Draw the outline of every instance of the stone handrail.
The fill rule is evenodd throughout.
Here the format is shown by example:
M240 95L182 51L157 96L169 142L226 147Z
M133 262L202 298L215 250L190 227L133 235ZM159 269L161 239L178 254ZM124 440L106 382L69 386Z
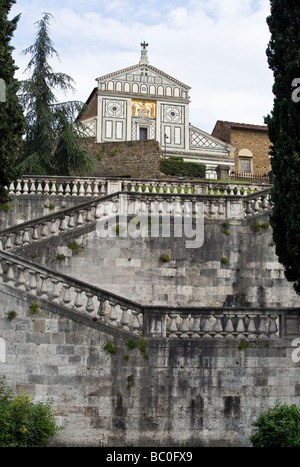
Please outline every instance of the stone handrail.
M187 180L163 179L143 180L118 178L86 177L52 177L23 176L23 178L11 183L9 187L9 195L25 195L73 196L90 197L104 196L119 191L144 193L173 194L183 194L228 196L235 196L248 195L264 189L268 185L248 183L240 184L232 182L219 182L208 180Z
M56 311L67 315L82 317L94 322L99 322L121 331L126 331L134 335L142 335L146 337L176 339L231 339L249 341L260 339L277 339L285 336L284 321L283 317L292 315L293 320L296 312L299 317L299 309L231 308L144 307L134 302L54 271L48 269L14 255L0 251L0 289L10 288L18 292L30 304L36 303L36 309L51 307L52 312L57 307Z
M261 338L278 339L281 335L281 326L282 320L279 318L284 311L275 309L243 308L186 308L150 307L144 309L144 321L146 330L146 334L156 337L179 338L183 339L188 338L230 339L255 340Z
M141 306L131 301L62 274L55 272L14 255L0 251L0 284L3 284L27 294L30 302L39 304L39 301L46 303L56 304L83 317L88 317L93 321L100 321L106 324L137 334L141 333L143 329L142 309Z
M120 215L121 197L125 197L128 204L128 214L137 215L149 214L154 209L159 216L165 213L176 216L182 216L189 212L196 216L198 203L204 203L204 218L222 220L234 218L241 219L266 212L271 209L270 196L270 188L247 196L225 196L167 194L145 193L141 194L137 192L117 193L107 196L100 197L71 208L20 224L0 232L0 249L7 251L52 237L56 237L62 233L71 232L96 222L103 221L113 215Z

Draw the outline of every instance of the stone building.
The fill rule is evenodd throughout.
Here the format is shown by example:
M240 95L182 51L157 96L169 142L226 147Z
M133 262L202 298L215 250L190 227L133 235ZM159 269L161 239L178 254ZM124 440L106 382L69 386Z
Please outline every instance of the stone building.
M96 80L98 84L91 93L86 103L87 109L80 118L85 128L87 136L95 138L96 143L124 142L146 140L154 140L159 143L163 156L182 156L184 160L204 163L207 168L207 178L216 178L216 168L220 165L230 168L234 168L234 148L229 144L209 134L190 124L189 119L189 95L190 87L162 71L149 64L147 50L148 44L143 42L140 60L138 64L123 69L100 77Z
M262 176L268 174L271 170L270 158L269 153L271 143L268 137L268 128L264 125L256 125L223 121L218 120L213 130L212 135L217 138L235 147L234 157L235 163L233 171L237 174L243 174L247 175Z

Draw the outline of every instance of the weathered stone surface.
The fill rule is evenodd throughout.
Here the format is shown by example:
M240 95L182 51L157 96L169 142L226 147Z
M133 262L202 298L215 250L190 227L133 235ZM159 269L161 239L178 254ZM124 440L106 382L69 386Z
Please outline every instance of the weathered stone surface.
M93 329L58 315L41 310L41 315L32 316L27 304L21 300L0 292L1 307L0 314L0 337L6 342L6 361L0 363L0 377L17 392L24 391L30 394L34 401L44 401L48 398L53 399L59 423L66 426L52 444L60 446L122 446L126 443L135 446L168 446L179 447L186 443L208 446L248 446L252 428L251 424L263 410L274 404L277 399L282 402L299 404L299 364L291 361L292 339L278 339L267 343L263 340L247 344L246 348L239 348L239 341L226 339L217 342L210 339L192 340L146 339L148 360L143 357L138 347L130 351L127 338L119 338L114 330ZM109 339L118 347L117 354L107 354L101 346ZM7 322L6 313L13 308L19 315L12 321ZM57 342L57 329L61 336L61 341ZM27 330L24 336L24 322Z

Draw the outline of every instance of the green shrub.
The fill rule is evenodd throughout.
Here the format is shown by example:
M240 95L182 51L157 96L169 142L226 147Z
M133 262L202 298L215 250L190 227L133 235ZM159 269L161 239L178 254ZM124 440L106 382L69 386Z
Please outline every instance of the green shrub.
M16 396L12 396L11 389L4 383L0 381L0 447L47 447L58 432L63 428L56 425L55 414L51 406L51 401L44 403L41 402L34 404L29 396L24 392L20 395Z
M177 157L171 157L167 159L162 159L160 163L160 169L164 174L172 176L183 176L193 178L206 178L206 165L192 162L184 162L183 158Z
M277 402L274 407L261 414L257 420L253 425L256 429L252 436L251 435L250 440L254 447L300 447L300 409L294 404L290 406L285 404L281 405Z

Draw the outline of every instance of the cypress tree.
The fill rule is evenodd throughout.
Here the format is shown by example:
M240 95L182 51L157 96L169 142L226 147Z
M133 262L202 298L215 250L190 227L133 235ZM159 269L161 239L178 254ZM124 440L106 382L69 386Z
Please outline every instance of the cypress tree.
M268 126L271 148L270 152L272 169L274 176L274 184L272 192L272 199L274 206L270 220L273 230L273 236L279 261L284 267L286 279L293 283L296 291L300 293L300 140L300 109L299 94L300 72L300 5L299 0L271 0L271 13L267 20L271 36L267 50L268 64L274 75L274 83L273 88L274 100L272 112L266 117L265 121Z
M18 82L14 76L17 68L13 59L12 54L13 48L10 44L20 16L20 14L9 21L8 16L12 6L16 0L0 0L0 80L1 91L0 110L0 204L6 203L9 199L8 192L5 188L21 174L16 168L16 162L22 142L22 137L24 130L24 117L21 105L17 96L18 88Z

